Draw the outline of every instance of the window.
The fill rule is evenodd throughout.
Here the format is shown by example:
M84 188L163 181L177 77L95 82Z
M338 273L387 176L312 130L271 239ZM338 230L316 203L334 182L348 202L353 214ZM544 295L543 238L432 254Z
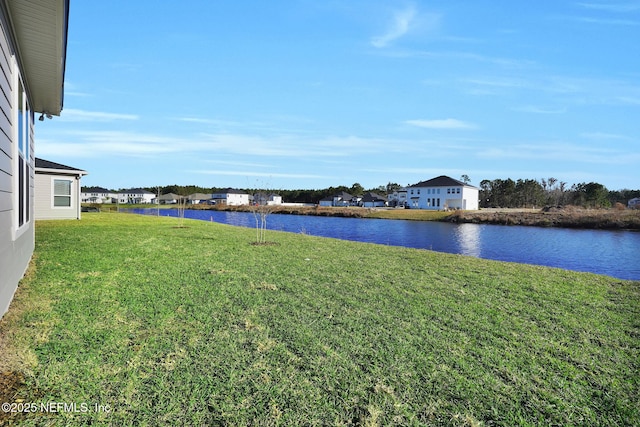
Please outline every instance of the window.
M71 187L72 181L68 180L54 179L54 207L71 207Z
M460 188L457 188L456 191L457 194L460 194Z
M17 140L18 144L17 166L18 176L17 182L18 186L17 191L17 216L18 229L30 221L30 175L31 171L30 162L30 155L31 129L32 117L25 90L21 80L18 78L18 92L17 109L18 113L17 122Z

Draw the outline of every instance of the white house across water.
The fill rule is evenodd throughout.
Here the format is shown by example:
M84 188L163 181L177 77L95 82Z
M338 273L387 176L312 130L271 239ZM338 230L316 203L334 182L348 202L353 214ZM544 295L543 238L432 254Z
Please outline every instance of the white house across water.
M411 186L407 187L407 206L412 209L447 210L455 209L472 210L478 210L479 192L478 188L472 186L465 183L446 176L440 176L429 180L420 182Z

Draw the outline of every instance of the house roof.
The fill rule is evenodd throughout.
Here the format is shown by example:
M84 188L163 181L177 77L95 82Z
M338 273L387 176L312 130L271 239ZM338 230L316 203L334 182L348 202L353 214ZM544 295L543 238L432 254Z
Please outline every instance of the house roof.
M69 0L12 0L0 2L0 7L5 10L15 35L14 44L17 51L24 80L30 97L32 111L59 116L63 106L65 65L66 61L67 39L69 11Z
M194 194L190 194L188 197L189 200L207 200L212 198L212 196L211 194L199 193L192 193Z
M476 188L463 182L444 175L435 178L429 179L431 180L422 181L416 184L409 186L409 188L424 187L441 187L462 186Z
M214 194L248 194L245 192L240 190L229 188L215 192Z
M35 172L43 172L59 174L69 174L82 176L89 174L85 171L80 169L54 162L39 158L35 158Z
M111 191L102 187L86 187L81 191L84 193L111 193Z
M259 198L270 198L281 197L279 194L273 193L258 192L254 194L254 197Z
M335 195L334 194L334 198L338 198L344 200L350 200L355 196L350 195L350 194L343 191Z
M131 189L127 189L121 190L116 193L121 194L150 194L155 195L155 193L149 191L144 189L138 188L133 188Z
M387 201L387 198L385 197L372 192L367 192L363 197L361 201L366 202Z
M160 195L159 198L161 200L177 200L182 198L184 197L173 193L168 193L166 194Z

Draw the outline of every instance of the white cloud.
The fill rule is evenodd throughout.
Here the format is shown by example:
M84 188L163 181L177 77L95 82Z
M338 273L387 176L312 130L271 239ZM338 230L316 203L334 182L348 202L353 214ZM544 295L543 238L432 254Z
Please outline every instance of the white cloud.
M617 12L622 13L631 12L635 11L640 10L640 3L636 1L637 2L613 3L578 3L579 6L589 9L596 10L602 10L610 12Z
M462 82L472 84L472 85L505 88L526 88L530 86L530 83L522 79L506 78L485 78L481 79L475 78L471 78L467 79L463 79Z
M286 135L264 136L224 133L210 134L206 133L180 136L165 136L157 134L105 130L75 131L66 132L53 138L40 139L38 145L38 153L44 155L67 153L71 157L144 157L164 155L176 153L198 153L201 157L213 152L218 156L225 154L242 156L248 166L250 156L273 157L284 159L303 158L323 159L346 158L372 152L382 152L386 150L386 144L382 140L362 138L351 136L346 137Z
M314 179L315 178L327 178L322 175L306 174L284 173L258 172L253 170L243 171L233 171L211 170L192 170L191 173L210 175L235 176L250 176L259 177L282 178Z
M441 130L471 129L475 129L477 126L471 123L455 119L447 118L449 119L443 119L425 120L421 119L415 120L408 120L404 122L407 124L423 128Z
M211 124L218 124L219 122L215 120L211 119L207 119L194 117L179 117L181 118L176 118L175 120L192 123Z
M580 134L581 137L594 140L630 140L633 139L625 135L600 132L585 132Z
M409 31L417 13L414 7L412 6L395 13L393 21L391 25L385 33L379 36L374 37L370 40L372 45L377 48L382 48L386 47L394 41L402 37Z
M119 120L138 120L139 116L136 115L111 113L105 112L89 111L74 109L65 109L59 120L75 122L107 122Z
M640 160L640 154L629 153L624 150L612 148L610 145L606 147L589 147L560 141L556 143L551 142L547 143L533 144L528 143L509 146L487 148L477 154L479 158L497 160L513 160L517 159L531 161L577 163L583 163L609 165L614 165L633 164Z
M549 108L530 105L526 105L528 106L523 106L514 108L515 111L537 114L563 114L567 112L567 108Z
M294 135L259 136L236 134L203 134L204 140L199 143L204 147L219 152L245 155L285 157L289 158L296 157L326 158L345 157L370 152L378 152L385 149L385 145L380 140L355 137L351 136L343 137L313 137Z
M640 22L631 20L623 19L611 19L603 18L581 17L576 17L575 20L586 23L604 25L611 25L632 26L636 26L640 25Z
M188 146L189 141L176 138L166 137L150 134L116 131L75 131L65 133L56 140L50 139L38 139L38 155L58 155L62 153L69 157L100 158L117 157L145 157L165 153L171 153L183 151L183 147Z

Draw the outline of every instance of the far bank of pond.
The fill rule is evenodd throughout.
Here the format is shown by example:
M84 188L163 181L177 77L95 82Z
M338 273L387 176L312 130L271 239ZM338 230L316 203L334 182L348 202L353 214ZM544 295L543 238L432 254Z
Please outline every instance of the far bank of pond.
M365 221L356 218L304 215L270 215L267 219L267 228L271 230L284 231L348 240L432 250L497 260L548 266L607 275L623 279L640 280L640 259L638 252L640 245L640 233L629 231L514 226L508 227L487 224L453 223L434 221L412 221L373 219ZM256 226L256 217L248 212L209 210L186 210L184 217L252 228ZM178 216L177 209L130 209L129 212L151 215Z
M280 206L269 207L269 214L283 214L309 216L328 216L350 218L391 219L423 221L438 221L458 223L509 225L611 230L640 230L640 210L619 209L585 209L573 206L559 207L549 207L541 209L483 209L476 211L458 211L452 212L423 210L419 209L385 208L294 206ZM255 209L250 206L224 206L194 205L187 208L193 210L243 212L251 212ZM163 205L153 209L174 209L176 205ZM147 208L148 205L136 205L130 206L126 205L122 208ZM95 205L95 209L104 210L105 206ZM113 210L114 206L105 209Z

